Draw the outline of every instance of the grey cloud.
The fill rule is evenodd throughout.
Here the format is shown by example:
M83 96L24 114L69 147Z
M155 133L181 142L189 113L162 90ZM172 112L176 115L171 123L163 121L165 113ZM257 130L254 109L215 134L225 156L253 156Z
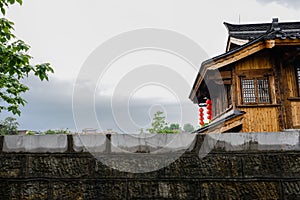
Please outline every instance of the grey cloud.
M31 88L24 96L28 103L22 109L21 117L17 117L21 129L26 129L30 130L43 131L49 129L63 129L68 128L73 131L75 131L76 127L74 122L72 108L72 103L73 81L64 81L53 78L50 78L49 82L41 82L33 76L23 82ZM153 99L152 98L146 99L143 98L135 100L134 104L131 104L128 108L130 116L137 126L132 126L132 124L118 124L118 121L123 120L118 118L118 112L113 113L110 104L110 97L105 96L100 98L96 98L95 109L95 114L103 130L110 129L118 131L126 130L134 132L138 130L140 126L145 126L151 124L151 117L156 109L150 107L161 102L159 98ZM174 123L180 121L180 114L181 116L179 105L170 103L164 103L162 105L167 113L167 121ZM98 128L98 124L92 124L90 118L94 116L88 116L85 112L91 105L85 104L84 102L79 106L82 114L82 126L77 127L79 132L84 128ZM185 121L181 123L191 123L197 119L197 111L190 102L182 102L182 108L189 111L186 113L191 113L189 117L184 117ZM122 98L114 102L114 111L118 111L124 104L121 102ZM82 84L82 97L84 98L84 93L88 88ZM0 117L3 118L9 115L8 113L1 113Z
M294 8L295 9L300 8L300 1L296 0L256 0L259 2L263 4L267 4L270 3L275 2L282 5L290 8Z

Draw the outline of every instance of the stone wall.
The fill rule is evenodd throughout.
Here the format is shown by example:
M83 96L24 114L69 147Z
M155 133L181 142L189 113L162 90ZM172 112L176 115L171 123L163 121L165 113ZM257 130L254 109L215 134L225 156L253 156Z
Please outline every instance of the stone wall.
M180 135L176 140L174 136L161 135L150 138L142 139L130 136L118 135L96 135L80 136L76 135L26 136L0 136L0 199L127 199L300 199L300 158L299 131L278 133L235 133L207 135ZM149 169L147 173L140 173L143 169ZM103 164L114 165L114 169Z

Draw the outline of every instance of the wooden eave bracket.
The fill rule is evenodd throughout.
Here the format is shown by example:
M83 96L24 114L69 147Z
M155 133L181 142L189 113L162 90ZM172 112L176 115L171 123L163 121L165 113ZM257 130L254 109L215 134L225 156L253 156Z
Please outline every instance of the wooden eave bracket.
M276 44L275 40L266 40L265 43L266 48L273 48L275 45Z

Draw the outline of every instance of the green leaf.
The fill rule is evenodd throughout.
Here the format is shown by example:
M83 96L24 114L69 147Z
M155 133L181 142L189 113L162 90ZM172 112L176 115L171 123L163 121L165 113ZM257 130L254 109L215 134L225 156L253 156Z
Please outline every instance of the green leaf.
M21 6L23 2L21 1L23 0L16 0Z
M1 12L4 16L5 15L5 11L6 12L4 8L2 6L1 8Z
M30 89L21 83L22 79L26 77L31 73L40 78L40 80L48 80L48 73L54 73L53 69L49 63L45 63L34 65L30 64L32 57L27 53L30 48L30 46L23 41L16 38L16 36L11 32L14 32L14 23L10 21L5 18L0 18L0 103L0 112L6 110L14 114L21 115L20 106L24 106L26 102L21 96L24 93ZM6 12L6 8L10 5L17 3L21 4L24 2L21 0L0 0L0 10L4 16Z

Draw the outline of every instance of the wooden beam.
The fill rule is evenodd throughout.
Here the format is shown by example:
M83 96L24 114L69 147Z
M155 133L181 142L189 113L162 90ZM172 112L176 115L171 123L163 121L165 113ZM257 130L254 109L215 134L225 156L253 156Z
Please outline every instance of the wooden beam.
M276 46L291 46L300 45L300 39L275 39Z
M225 79L231 79L232 77L231 75L231 71L223 71L213 70L215 71L209 70L213 73L209 75L208 74L208 79L212 80Z
M239 60L255 53L267 47L264 41L260 41L235 53L231 54L231 55L216 61L211 63L206 66L206 68L209 68L209 70L213 70L218 69L221 67L228 65Z

